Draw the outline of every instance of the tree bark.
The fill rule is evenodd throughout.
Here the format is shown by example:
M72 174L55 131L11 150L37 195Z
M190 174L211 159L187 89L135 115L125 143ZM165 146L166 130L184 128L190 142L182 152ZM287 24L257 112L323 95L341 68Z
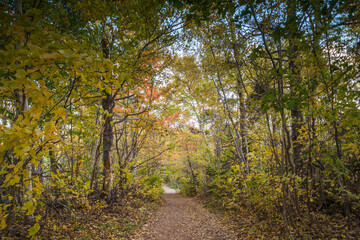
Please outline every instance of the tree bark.
M58 167L56 160L56 157L54 152L52 148L50 148L49 150L50 166L51 164L50 168L52 173L56 174Z
M113 112L114 104L115 106L114 98L111 93L105 93L105 97L102 101L102 105L104 112L105 110L104 116L104 120L105 120L104 124L103 141L103 177L103 192L108 195L112 188L112 184L113 180L112 171L113 159L112 155L113 135L113 130L112 126L113 116L112 117Z
M103 193L108 197L112 188L113 180L113 171L112 167L113 163L113 156L112 152L113 142L113 128L112 124L113 120L113 110L115 106L115 96L112 95L112 91L108 92L104 89L103 93L105 97L102 101L102 107L104 111L104 115L103 117L104 121L103 142ZM101 42L102 48L103 53L105 58L110 59L110 47L107 39L103 38Z
M296 14L296 1L292 0L288 0L288 6L287 12L289 31L289 59L290 81L291 97L292 95L293 102L291 110L291 116L292 120L291 125L291 136L292 144L293 148L292 157L295 167L295 173L300 176L303 171L303 162L301 154L302 145L299 141L299 137L300 135L299 130L302 126L302 112L299 105L299 89L301 82L301 77L299 65L298 60L298 51L297 36L298 26Z

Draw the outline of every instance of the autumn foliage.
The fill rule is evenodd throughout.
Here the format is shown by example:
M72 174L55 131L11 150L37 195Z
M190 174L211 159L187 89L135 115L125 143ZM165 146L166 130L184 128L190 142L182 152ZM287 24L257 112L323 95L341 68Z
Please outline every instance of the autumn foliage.
M242 238L342 238L355 239L360 234L360 128L359 4L355 1L190 1L186 0L168 1L157 0L121 1L33 1L13 0L0 5L0 235L10 239L51 237L53 231L68 239L86 235L85 227L91 230L91 239L127 237L146 217L148 207L162 200L162 183L166 182L186 195L202 197L209 205L230 213ZM105 230L114 232L114 236L98 235Z

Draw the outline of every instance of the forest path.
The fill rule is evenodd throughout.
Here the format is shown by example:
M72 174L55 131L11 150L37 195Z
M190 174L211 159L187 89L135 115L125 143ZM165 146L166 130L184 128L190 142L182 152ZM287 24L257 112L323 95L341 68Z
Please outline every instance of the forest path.
M157 240L199 240L203 239L224 240L236 239L235 235L230 231L212 214L205 209L198 203L195 200L170 191L170 193L164 194L165 204L157 212L152 215L148 224L144 225L140 232L132 239L136 240L148 240L152 239ZM164 188L165 192L169 192L169 189Z
M178 191L169 187L165 184L163 185L164 193L165 194L173 194L178 193Z

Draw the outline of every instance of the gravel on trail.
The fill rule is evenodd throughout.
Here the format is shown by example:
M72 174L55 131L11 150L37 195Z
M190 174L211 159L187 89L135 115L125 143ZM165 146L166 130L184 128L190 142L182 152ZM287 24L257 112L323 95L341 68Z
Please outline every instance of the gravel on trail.
M216 216L212 214L193 199L181 195L175 192L171 191L168 194L165 187L164 189L167 194L164 194L165 204L156 212L150 217L150 221L146 224L143 227L133 239L137 240L200 240L205 239L222 240L228 240L237 239L234 234L234 233L227 229Z

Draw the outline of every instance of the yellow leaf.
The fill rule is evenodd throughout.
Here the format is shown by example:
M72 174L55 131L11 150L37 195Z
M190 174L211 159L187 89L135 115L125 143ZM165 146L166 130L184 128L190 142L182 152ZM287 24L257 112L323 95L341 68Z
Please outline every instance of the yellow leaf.
M65 116L65 114L66 110L64 108L60 107L61 108L56 109L54 112L57 117L61 117Z
M7 225L5 220L5 216L4 219L1 220L0 225L0 230L4 229Z
M39 215L35 216L36 223L37 222L41 219L41 215Z

